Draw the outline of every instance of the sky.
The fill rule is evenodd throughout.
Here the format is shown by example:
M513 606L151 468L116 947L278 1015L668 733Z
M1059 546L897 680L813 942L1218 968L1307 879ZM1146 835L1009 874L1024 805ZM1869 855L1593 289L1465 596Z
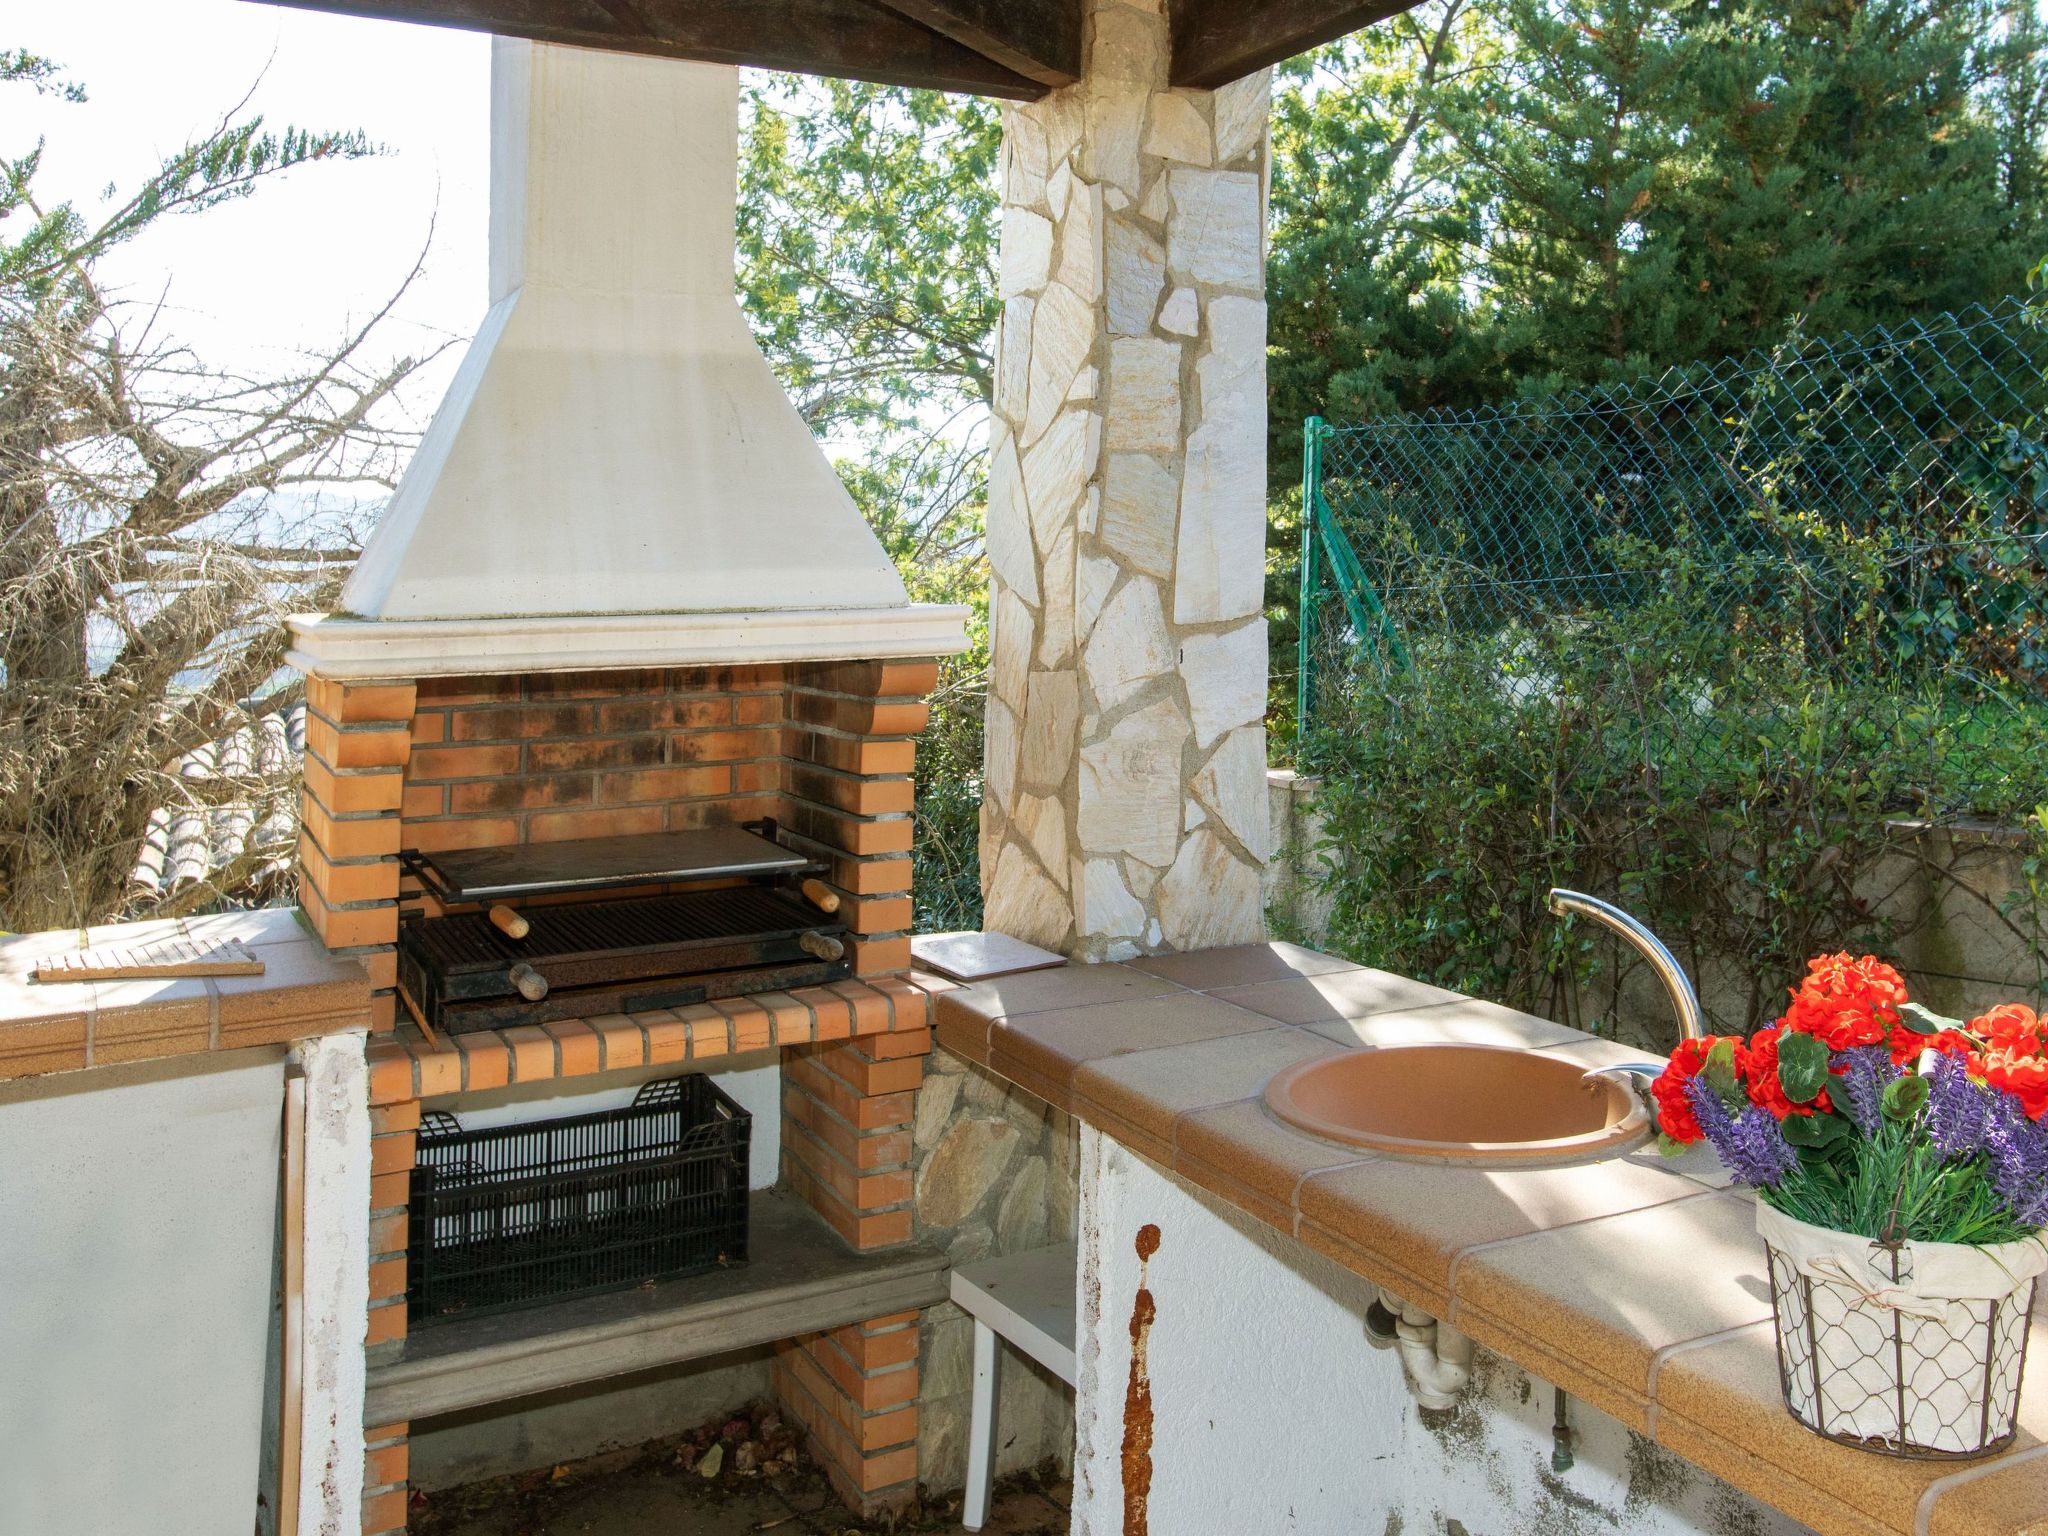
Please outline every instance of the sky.
M319 14L244 0L67 0L13 8L0 30L0 49L24 48L52 59L89 94L81 106L16 85L0 91L0 155L11 159L45 139L38 193L45 200L70 199L91 220L110 183L126 192L173 152L232 112L263 115L271 127L359 128L390 151L374 160L306 165L228 206L171 220L109 258L105 270L128 299L163 300L172 332L206 361L241 367L335 341L389 299L424 250L424 267L395 313L386 352L424 352L449 336L469 336L485 311L489 39L481 34ZM415 412L431 411L459 351L451 348L405 403Z

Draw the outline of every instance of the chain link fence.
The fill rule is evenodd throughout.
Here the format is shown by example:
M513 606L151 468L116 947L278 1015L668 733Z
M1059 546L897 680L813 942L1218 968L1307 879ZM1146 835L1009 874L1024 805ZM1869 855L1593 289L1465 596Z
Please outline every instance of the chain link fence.
M1393 730L1430 696L1414 680L1461 671L1498 712L1541 715L1546 725L1521 740L1577 735L1568 767L1601 758L1598 782L1649 795L1727 792L1824 753L1834 762L1885 759L1873 809L1940 817L2021 815L2048 793L2048 329L2019 301L1831 341L1797 337L1772 351L1607 387L1492 407L1338 426L1311 419L1306 436L1300 685L1303 762L1362 731Z

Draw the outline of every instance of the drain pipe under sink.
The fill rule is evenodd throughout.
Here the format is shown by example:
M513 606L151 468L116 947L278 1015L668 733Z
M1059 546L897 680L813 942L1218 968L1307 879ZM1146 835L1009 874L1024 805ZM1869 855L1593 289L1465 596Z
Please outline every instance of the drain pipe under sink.
M1367 1310L1365 1325L1368 1342L1379 1348L1398 1347L1409 1389L1421 1407L1433 1409L1450 1409L1470 1381L1474 1346L1470 1338L1382 1288L1376 1301Z

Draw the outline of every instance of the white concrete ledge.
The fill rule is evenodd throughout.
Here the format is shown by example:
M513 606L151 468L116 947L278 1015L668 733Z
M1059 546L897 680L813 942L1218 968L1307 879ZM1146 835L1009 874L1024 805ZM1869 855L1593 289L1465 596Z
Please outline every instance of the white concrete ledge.
M286 661L302 672L326 678L371 680L647 667L851 660L952 655L967 649L967 608L958 605L912 604L882 608L598 615L440 620L367 620L341 616L295 615L287 620L292 642Z
M943 1252L916 1245L863 1254L853 1252L811 1211L790 1195L764 1191L750 1197L749 1265L635 1289L577 1298L521 1311L452 1320L415 1329L395 1354L370 1366L364 1422L374 1424L419 1419L740 1349L935 1304L947 1297L949 1267Z

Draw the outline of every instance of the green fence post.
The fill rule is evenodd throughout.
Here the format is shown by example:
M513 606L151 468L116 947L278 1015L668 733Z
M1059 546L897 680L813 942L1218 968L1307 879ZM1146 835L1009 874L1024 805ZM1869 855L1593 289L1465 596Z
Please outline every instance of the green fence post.
M1315 688L1312 663L1314 612L1318 596L1316 507L1320 496L1321 462L1321 442L1325 424L1320 416L1309 416L1304 420L1302 509L1303 519L1300 598L1298 606L1297 729L1297 761L1306 739Z

